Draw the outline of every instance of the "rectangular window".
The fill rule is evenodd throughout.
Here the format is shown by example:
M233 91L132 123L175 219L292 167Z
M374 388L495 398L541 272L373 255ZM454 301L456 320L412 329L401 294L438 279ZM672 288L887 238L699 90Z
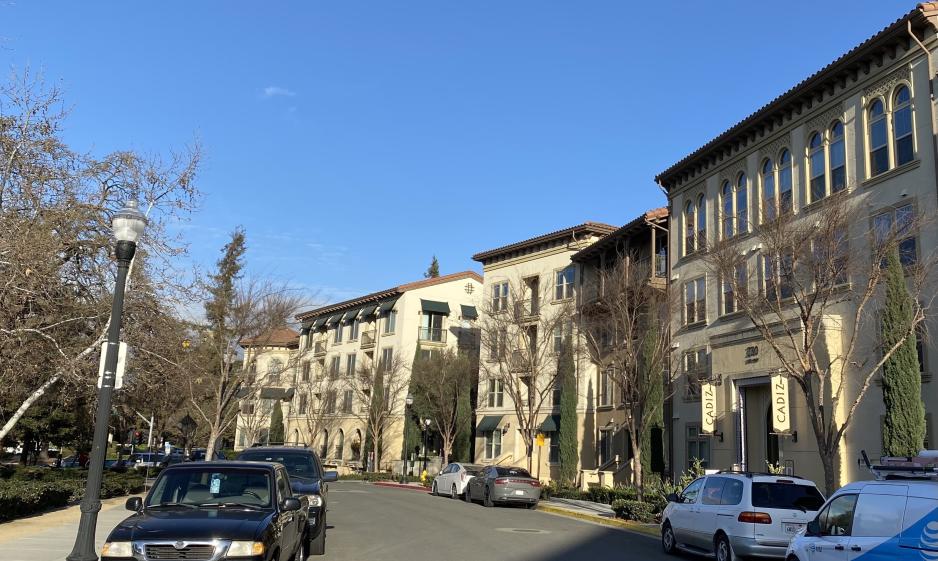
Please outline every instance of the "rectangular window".
M360 323L359 319L355 318L351 323L349 341L357 341L359 337Z
M705 348L689 351L684 353L682 359L686 382L685 399L690 400L696 400L700 399L701 382L709 377L709 369L707 352Z
M700 432L699 425L695 424L688 424L686 427L686 466L689 470L693 465L695 460L700 460L703 467L706 468L710 466L710 438Z
M706 303L705 278L700 278L684 284L684 309L685 313L684 318L684 324L689 325L706 320Z
M350 377L354 376L356 369L356 354L349 354L346 358L346 376Z
M394 333L396 326L397 310L389 310L385 317L384 333L389 334Z
M337 393L335 390L331 390L326 393L325 406L325 414L333 414L336 412L337 398Z
M506 354L507 340L507 328L503 327L497 330L497 331L491 339L489 349L489 355L491 360L499 360L505 358Z
M572 321L566 321L561 325L556 325L553 330L553 351L559 355L562 351L565 340L572 340Z
M382 353L379 367L383 370L381 371L386 371L393 367L393 347L386 347L382 349Z
M342 412L345 413L352 413L353 394L352 390L346 390L343 395Z
M873 219L874 234L877 244L883 244L894 239L898 246L900 262L905 268L917 264L917 237L914 231L915 216L913 204L906 204L875 215ZM882 266L886 265L884 260Z
M612 403L612 387L613 383L611 377L610 371L608 369L601 372L599 376L599 390L598 394L600 406L610 406Z
M329 370L330 379L334 380L338 379L340 373L341 361L341 357L337 355L332 357L331 361L330 372Z
M344 326L340 323L335 326L334 331L334 343L336 344L341 343L343 339Z
M612 461L613 457L613 445L614 433L612 429L601 429L599 438L598 455L599 465L602 466Z
M559 432L554 432L550 433L549 456L549 463L559 463L560 459L560 439Z
M820 146L819 148L815 149L809 157L810 171L810 181L811 201L814 202L823 199L826 195L825 162L825 154L824 147Z
M492 309L493 313L507 310L508 305L509 283L507 282L492 284Z
M485 432L485 459L491 460L496 459L502 454L502 435L500 430L496 429L496 430Z
M445 342L443 325L444 315L439 313L424 312L421 318L421 326L419 335L419 339L423 341L436 342Z
M299 414L303 415L307 414L308 406L308 396L305 394L301 394L299 402Z
M499 380L489 380L488 389L488 407L494 408L497 407L503 407L504 397L504 392L503 383Z
M308 362L303 362L302 366L301 375L301 382L307 382L310 380L311 364L307 361Z
M574 297L574 292L575 272L576 270L574 266L571 266L556 272L555 295L555 300L561 300Z
M870 167L870 176L873 177L888 170L889 165L888 148L888 138L886 119L884 114L880 113L878 116L872 117L869 126L869 139L870 151L869 155Z
M733 313L740 309L739 306L740 299L745 296L748 279L748 271L745 263L740 263L735 266L735 286L739 288L734 288L734 283L726 281L722 282L722 314L728 314Z

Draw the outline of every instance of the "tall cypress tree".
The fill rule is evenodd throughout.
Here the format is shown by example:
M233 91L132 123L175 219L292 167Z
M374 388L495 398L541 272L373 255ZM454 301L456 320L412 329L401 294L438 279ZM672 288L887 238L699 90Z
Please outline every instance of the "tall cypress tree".
M925 436L925 417L921 394L921 382L915 337L909 335L883 366L883 396L886 412L883 428L884 454L891 456L916 456L922 448ZM897 247L893 247L887 254L885 301L882 323L882 340L884 349L890 349L908 333L913 319L913 309Z
M560 414L559 439L560 481L562 485L573 485L576 478L578 459L577 424L577 397L574 362L571 339L566 337L558 362L558 373L556 383L560 383Z
M276 400L274 406L271 417L268 441L275 444L282 444L285 440L285 433L283 413L280 400Z

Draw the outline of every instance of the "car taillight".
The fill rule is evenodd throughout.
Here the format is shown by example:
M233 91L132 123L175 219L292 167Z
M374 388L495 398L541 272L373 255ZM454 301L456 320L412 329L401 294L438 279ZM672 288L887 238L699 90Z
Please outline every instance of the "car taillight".
M493 482L496 484L507 484L509 481L509 479L505 478L498 478Z
M751 512L748 511L739 513L738 520L739 522L760 524L771 524L772 522L771 516L767 513L759 512Z
M541 487L541 482L539 481L533 480L535 481L530 481L530 485L533 487L537 487L537 488Z

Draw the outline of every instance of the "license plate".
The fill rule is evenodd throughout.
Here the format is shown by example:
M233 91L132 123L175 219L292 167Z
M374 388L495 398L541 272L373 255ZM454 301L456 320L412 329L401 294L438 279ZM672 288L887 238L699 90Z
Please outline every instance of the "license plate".
M515 490L514 493L516 495L522 496L525 494L523 490Z
M801 523L783 523L783 529L786 534L791 535L795 534L802 529L805 525Z

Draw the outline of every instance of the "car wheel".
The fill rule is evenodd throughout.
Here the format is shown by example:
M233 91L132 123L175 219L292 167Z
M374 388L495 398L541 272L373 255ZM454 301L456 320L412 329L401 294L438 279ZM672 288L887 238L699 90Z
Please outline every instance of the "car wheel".
M451 491L450 498L454 500L458 499L459 494L458 494L456 485L454 484L451 489Z
M434 481L432 485L431 491L431 495L436 496L438 496L438 490L436 481Z
M299 548L294 556L294 561L306 561L307 557L307 545L308 539L305 537L300 541Z
M483 498L483 506L488 507L494 507L494 503L491 498L490 488L486 487Z
M671 555L676 554L676 539L672 528L669 522L665 522L662 529L662 546L665 553Z
M730 543L728 539L724 534L720 534L715 539L714 545L715 549L715 555L716 561L733 561L734 557Z
M324 555L325 551L326 525L326 520L324 516L321 521L322 526L317 537L309 542L308 547L308 551L309 555Z
M470 487L469 489L468 485L464 491L464 496L463 496L466 503L472 504L473 502L470 491Z

